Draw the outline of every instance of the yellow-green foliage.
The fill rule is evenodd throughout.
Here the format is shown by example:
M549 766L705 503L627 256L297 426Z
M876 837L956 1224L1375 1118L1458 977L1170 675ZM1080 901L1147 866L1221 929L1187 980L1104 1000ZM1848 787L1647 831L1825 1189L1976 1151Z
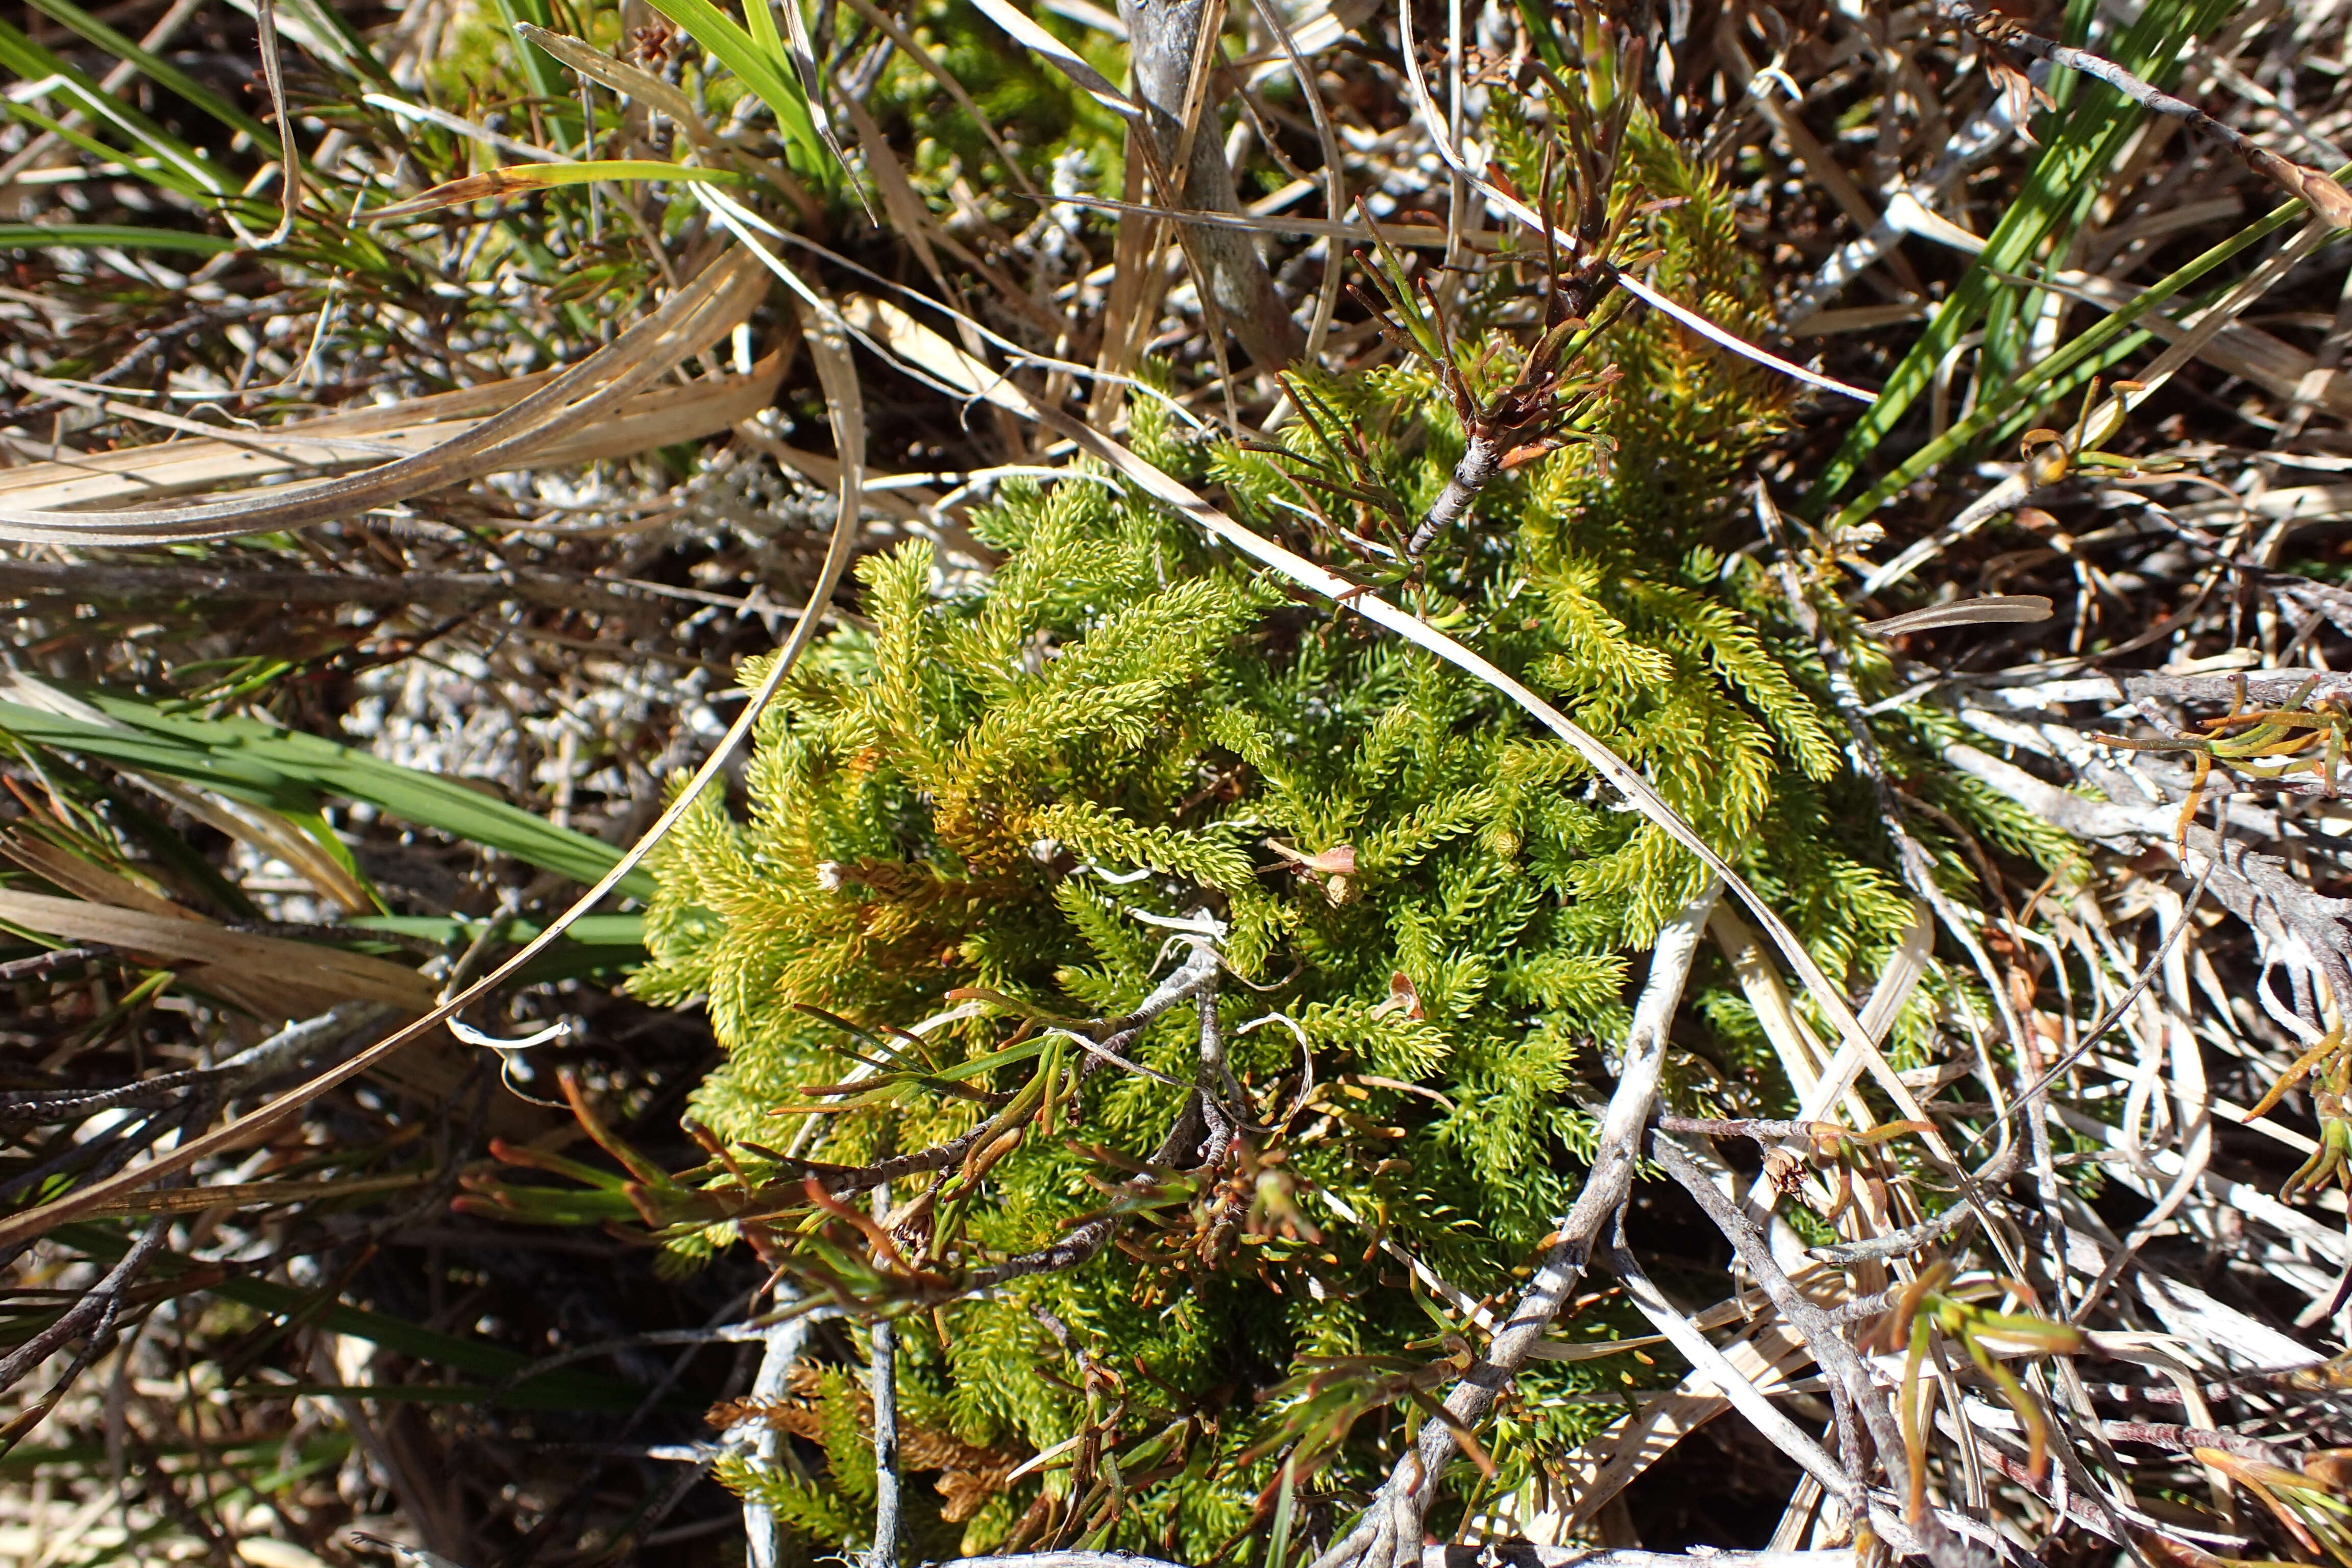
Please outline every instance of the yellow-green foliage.
M908 1373L965 1442L1037 1448L1068 1436L1100 1392L1074 1357L1150 1381L1116 1439L1120 1507L1070 1525L1077 1537L1203 1558L1248 1521L1268 1462L1230 1463L1299 1407L1280 1386L1299 1355L1396 1354L1432 1326L1362 1229L1377 1226L1473 1295L1506 1289L1573 1192L1604 1083L1594 1042L1622 1037L1628 983L1662 919L1697 889L1699 868L1497 695L1344 612L1301 604L1139 497L1076 471L1049 489L1013 484L974 529L1005 561L984 588L942 590L929 546L912 542L862 567L864 629L821 643L761 722L742 820L709 801L664 847L640 993L667 1003L704 996L728 1059L695 1096L694 1116L727 1136L780 1148L803 1122L772 1115L892 1054L936 1074L994 1051L1000 1065L955 1081L1003 1096L1042 1091L1055 1120L992 1168L977 1194L941 1197L920 1263L940 1278L1051 1242L1116 1185L1160 1142L1186 1091L1146 1075L1071 1072L1071 1054L1034 1024L1124 1015L1169 971L1162 922L1203 910L1227 924L1223 1033L1255 1130L1243 1139L1259 1197L1237 1239L1201 1241L1202 1193L1179 1190L1084 1268L1024 1278L921 1320ZM1493 484L1412 595L1461 637L1533 683L1628 758L1788 913L1830 971L1863 982L1912 917L1826 710L1816 656L1756 553L1743 469L1787 416L1783 388L1657 318L1633 317L1602 345L1624 376L1599 419L1614 456L1554 458ZM1719 190L1654 135L1638 134L1635 177L1666 203L1640 220L1664 287L1738 328L1760 301ZM1425 505L1460 454L1463 435L1426 372L1408 366L1322 387L1397 496ZM1725 971L1709 960L1694 984L1697 1016L1727 1023L1679 1060L1675 1080L1715 1103L1786 1114L1774 1070ZM929 1147L1004 1103L888 1088L823 1120L806 1152L840 1164ZM1294 538L1304 494L1265 454L1184 441L1142 402L1137 446L1223 489L1229 506ZM1494 1452L1507 1484L1607 1414L1540 1394L1612 1380L1622 1368L1600 1361L1534 1373ZM1192 1081L1197 1025L1182 1007L1148 1026L1128 1054L1160 1075ZM1041 1489L1070 1486L1052 1469L938 1542L992 1548ZM914 1046L896 1034L950 1009L957 987L987 993ZM805 1528L838 1542L814 1501L776 1492ZM1331 1461L1359 1478L1372 1462L1360 1436Z

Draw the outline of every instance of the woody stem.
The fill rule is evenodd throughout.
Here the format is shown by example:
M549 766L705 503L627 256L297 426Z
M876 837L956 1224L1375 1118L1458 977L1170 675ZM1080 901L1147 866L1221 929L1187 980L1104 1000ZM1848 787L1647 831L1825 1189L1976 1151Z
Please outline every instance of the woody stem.
M1464 456L1454 468L1444 489L1425 514L1407 544L1407 557L1417 559L1430 547L1436 536L1459 520L1482 490L1500 470L1501 443L1494 435L1473 428Z

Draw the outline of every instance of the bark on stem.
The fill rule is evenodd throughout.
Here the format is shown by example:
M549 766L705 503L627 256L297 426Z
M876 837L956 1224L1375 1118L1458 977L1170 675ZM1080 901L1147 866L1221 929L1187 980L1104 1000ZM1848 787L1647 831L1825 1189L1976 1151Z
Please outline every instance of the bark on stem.
M1129 34L1135 80L1160 164L1182 188L1160 193L1165 205L1239 216L1244 211L1217 132L1219 94L1212 76L1186 154L1186 112L1202 32L1202 12L1211 0L1120 0L1118 13ZM1187 246L1204 265L1209 310L1242 343L1258 365L1273 371L1286 366L1301 352L1301 338L1249 233L1223 226L1186 225Z
M2323 172L2293 163L2184 100L2165 92L2105 58L2037 36L2007 16L1989 13L1964 0L1937 0L1938 8L1988 45L2011 47L2064 68L2100 79L2150 110L2181 121L2227 144L2251 169L2288 194L2305 201L2319 217L2339 228L2352 228L2352 193Z
M84 1354L77 1360L76 1371L92 1358L118 1317L123 1295L140 1269L159 1245L169 1225L168 1219L159 1218L142 1235L111 1271L47 1327L0 1360L0 1391L6 1390L77 1335L89 1334Z
M1500 469L1500 441L1473 430L1464 455L1437 500L1431 507L1407 543L1407 555L1415 559L1424 552L1442 531L1455 523Z
M789 1376L804 1346L810 1327L831 1312L803 1312L766 1326L759 1336L764 1341L762 1354L748 1399L755 1405L779 1403L789 1392ZM781 1533L772 1510L752 1491L747 1491L741 1502L750 1568L777 1568L781 1548ZM774 1468L782 1449L781 1430L763 1422L735 1426L726 1435L729 1442L748 1442L755 1464L761 1468Z
M898 1568L901 1507L901 1481L898 1415L895 1325L888 1318L877 1318L870 1331L871 1354L870 1389L873 1405L876 1478L876 1518L873 1547L867 1568ZM873 1206L877 1222L889 1211L887 1184L875 1188Z
M1444 1404L1453 1421L1432 1420L1423 1425L1416 1448L1403 1457L1358 1525L1318 1559L1314 1568L1337 1568L1364 1553L1366 1568L1388 1568L1377 1540L1384 1522L1398 1521L1393 1551L1400 1559L1418 1559L1422 1522L1445 1468L1460 1449L1455 1427L1471 1428L1490 1411L1503 1388L1524 1367L1581 1279L1596 1241L1627 1198L1663 1066L1667 1037L1696 952L1724 884L1712 879L1705 889L1661 929L1618 1070L1618 1083L1604 1114L1586 1182L1534 1278L1480 1358L1454 1387Z

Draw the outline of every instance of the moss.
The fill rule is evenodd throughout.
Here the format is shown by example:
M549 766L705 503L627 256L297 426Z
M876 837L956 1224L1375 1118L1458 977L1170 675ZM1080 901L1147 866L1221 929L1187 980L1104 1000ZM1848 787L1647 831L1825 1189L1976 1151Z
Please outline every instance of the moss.
M941 591L929 546L913 542L863 567L868 630L842 631L814 653L760 724L745 820L700 805L663 848L639 994L662 1003L705 997L728 1060L694 1096L694 1115L726 1136L772 1147L817 1087L873 1074L813 1131L823 1158L847 1164L954 1138L1000 1106L941 1090L952 1072L963 1090L1041 1094L1048 1111L972 1192L898 1231L905 1270L877 1273L865 1237L813 1215L767 1244L810 1288L937 1309L946 1352L920 1374L967 1438L1050 1446L1093 1420L1116 1433L1078 1477L1053 1468L972 1522L966 1550L1036 1539L1040 1518L1081 1542L1212 1554L1255 1516L1280 1442L1301 1436L1330 1465L1318 1489L1376 1473L1376 1434L1442 1325L1365 1233L1374 1229L1474 1296L1507 1290L1577 1187L1601 1085L1595 1041L1622 1036L1637 957L1704 875L1690 857L1598 785L1582 761L1489 691L1348 614L1307 609L1161 509L1081 470L1046 489L1014 483L974 530L1006 560L983 588ZM1735 482L1787 416L1782 388L1655 318L1613 328L1603 349L1623 375L1599 418L1614 453L1578 447L1497 481L1412 595L1630 759L1785 911L1832 974L1871 975L1914 915L1826 713L1817 655L1744 540L1753 525ZM1148 1073L1075 1073L1071 1050L1037 1022L1122 1016L1166 973L1165 922L1204 912L1226 927L1223 1026L1252 1128L1227 1167L1127 1181L1183 1102L1197 1048L1183 1008L1160 1016L1127 1050ZM1717 182L1642 131L1637 178L1668 201L1641 220L1674 291L1737 325L1762 308ZM1407 366L1322 384L1380 482L1416 507L1439 490L1463 439L1430 374ZM1718 968L1694 985L1702 1046L1672 1079L1686 1100L1786 1113L1785 1089L1746 1005ZM1626 1363L1554 1366L1528 1380L1491 1437L1498 1488L1514 1489L1615 1413L1573 1394L1622 1385ZM1285 528L1309 498L1268 454L1181 437L1146 399L1133 440L1269 527ZM1019 1279L973 1300L954 1287L978 1263L1042 1247L1115 1200L1134 1213L1118 1246L1076 1269Z

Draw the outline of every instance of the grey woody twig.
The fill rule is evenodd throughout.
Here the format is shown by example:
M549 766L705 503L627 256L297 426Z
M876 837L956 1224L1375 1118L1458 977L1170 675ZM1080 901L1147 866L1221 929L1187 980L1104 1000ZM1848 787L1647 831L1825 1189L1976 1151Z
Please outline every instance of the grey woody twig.
M1778 1265L1767 1243L1737 1204L1719 1191L1687 1153L1667 1136L1654 1136L1651 1150L1662 1168L1688 1192L1733 1247L1743 1267L1771 1299L1777 1310L1803 1339L1836 1393L1859 1414L1882 1462L1892 1477L1908 1466L1901 1432L1885 1397L1860 1358L1822 1308L1802 1296ZM1914 1521L1937 1568L1990 1568L1990 1558L1981 1548L1953 1534L1930 1510Z
M48 1326L0 1360L0 1391L5 1391L75 1337L87 1334L86 1349L66 1378L69 1382L110 1332L120 1311L122 1297L137 1272L161 1243L169 1221L159 1217L105 1277Z
M867 1568L898 1568L902 1489L898 1429L896 1325L885 1316L875 1321L870 1331L871 1360L870 1389L873 1405L876 1502L874 1538ZM877 1221L889 1210L887 1186L876 1188L873 1205Z
M394 1008L373 1002L350 1002L309 1019L292 1023L267 1039L209 1068L184 1069L104 1089L28 1090L0 1094L0 1126L55 1123L116 1108L157 1109L181 1103L192 1089L232 1095L276 1074L312 1059L320 1049L393 1015Z
M1424 1423L1418 1444L1401 1459L1358 1523L1318 1559L1315 1568L1360 1562L1364 1568L1388 1568L1398 1557L1418 1552L1422 1521L1444 1470L1460 1448L1458 1431L1471 1428L1490 1411L1504 1388L1528 1361L1582 1279L1594 1247L1630 1194L1643 1128L1649 1120L1664 1059L1668 1032L1696 952L1723 887L1712 879L1705 889L1660 930L1618 1070L1618 1084L1605 1111L1586 1181L1534 1277L1479 1360L1461 1377L1443 1404L1448 1418Z
M1225 1070L1223 1035L1218 1016L1216 983L1222 961L1211 936L1194 939L1185 961L1129 1015L1101 1026L1108 1030L1086 1066L1096 1066L1105 1055L1131 1044L1150 1021L1187 998L1195 1000L1201 1021L1201 1070L1197 1087L1185 1100L1160 1146L1150 1156L1148 1169L1127 1184L1134 1191L1147 1190L1160 1179L1156 1173L1180 1162L1209 1166L1223 1160L1231 1145L1235 1125L1218 1098ZM1095 1258L1116 1232L1119 1217L1106 1213L1085 1222L1051 1245L971 1272L958 1289L990 1289L1013 1279L1074 1268Z
M2162 91L2105 58L2037 36L2009 16L1983 10L1966 0L1937 0L1937 8L1989 47L2011 48L2105 82L2148 110L2182 122L2226 144L2256 174L2308 205L2316 215L2338 228L2352 228L2352 193L2326 174L2281 157L2191 104Z
M1204 0L1122 0L1118 9L1131 38L1135 81L1146 121L1135 131L1151 139L1155 173L1165 177L1160 197L1170 205L1238 216L1243 206L1217 132L1217 46L1213 33L1203 37ZM1250 234L1220 226L1183 225L1185 240L1201 265L1209 303L1261 366L1278 370L1297 357L1303 341Z
M1697 1118L1664 1114L1656 1118L1656 1126L1663 1131L1716 1138L1733 1137L1759 1142L1813 1137L1827 1125L1805 1120Z
M772 1405L782 1400L788 1393L790 1373L802 1352L813 1325L830 1313L821 1309L815 1311L799 1312L768 1325L760 1335L764 1342L761 1358L747 1402L754 1405ZM772 1510L751 1491L747 1490L742 1505L750 1568L776 1568L781 1544L780 1530ZM772 1468L782 1452L782 1434L762 1422L730 1427L724 1440L748 1446L757 1465Z

